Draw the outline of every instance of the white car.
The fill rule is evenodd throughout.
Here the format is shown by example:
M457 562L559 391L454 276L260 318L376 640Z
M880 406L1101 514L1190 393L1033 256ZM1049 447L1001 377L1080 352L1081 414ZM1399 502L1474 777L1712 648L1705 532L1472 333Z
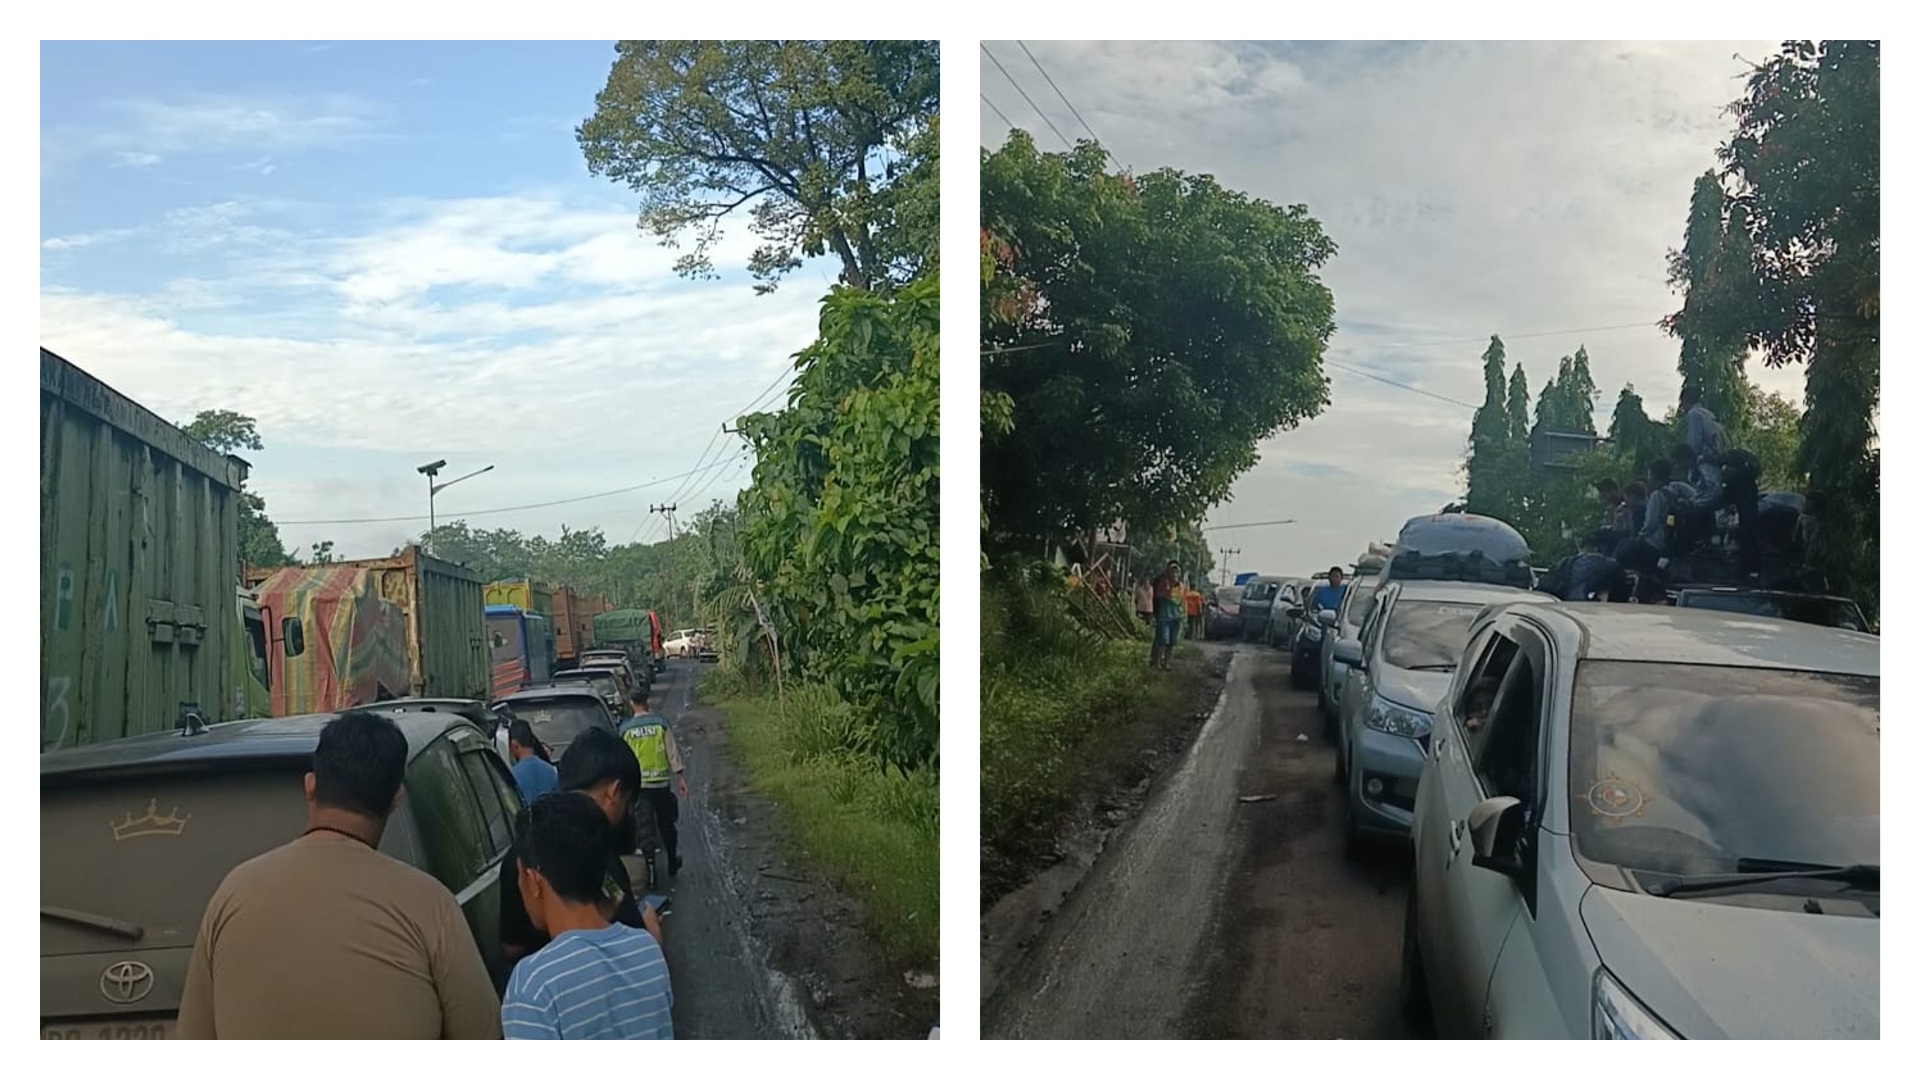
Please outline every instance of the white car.
M1870 635L1768 618L1655 605L1555 603L1503 605L1478 616L1450 687L1439 703L1413 815L1414 875L1403 940L1402 1002L1415 1014L1430 1010L1439 1036L1523 1039L1880 1038L1880 642ZM1492 688L1485 722L1468 723L1468 705Z
M1389 582L1375 594L1356 640L1343 637L1335 643L1334 662L1348 671L1338 699L1341 717L1336 740L1336 778L1347 787L1345 826L1346 854L1354 857L1368 840L1402 841L1407 837L1437 701L1445 694L1477 616L1485 607L1502 604L1555 602L1552 596L1523 589L1462 582L1416 580Z
M691 629L675 630L665 641L662 647L666 657L678 659L689 659L698 655L700 643L700 631Z

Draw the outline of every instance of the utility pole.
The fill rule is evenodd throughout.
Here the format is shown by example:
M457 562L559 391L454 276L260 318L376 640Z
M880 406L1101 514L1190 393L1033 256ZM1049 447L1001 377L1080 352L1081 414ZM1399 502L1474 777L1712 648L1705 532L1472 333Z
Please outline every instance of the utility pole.
M677 505L650 505L650 513L663 513L667 515L670 542L676 538L676 524L674 515L677 510Z
M1242 552L1237 548L1222 548L1219 553L1221 557L1220 566L1222 584L1231 584L1231 576L1227 567L1231 556L1236 556Z

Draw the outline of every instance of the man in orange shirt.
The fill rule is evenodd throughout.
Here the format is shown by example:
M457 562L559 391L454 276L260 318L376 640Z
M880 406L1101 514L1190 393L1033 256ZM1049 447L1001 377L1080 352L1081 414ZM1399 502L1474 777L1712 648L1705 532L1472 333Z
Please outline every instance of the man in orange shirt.
M1185 591L1185 607L1188 623L1188 629L1187 636L1189 640L1197 639L1200 635L1200 620L1202 608L1202 596L1200 592L1188 586Z

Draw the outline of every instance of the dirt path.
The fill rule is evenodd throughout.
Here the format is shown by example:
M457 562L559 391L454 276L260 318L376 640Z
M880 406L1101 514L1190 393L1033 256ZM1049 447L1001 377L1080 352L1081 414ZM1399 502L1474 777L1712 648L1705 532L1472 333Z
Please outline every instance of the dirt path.
M937 992L911 990L903 974L880 964L862 933L859 907L806 868L788 862L777 808L750 790L744 771L731 757L719 713L693 703L694 690L705 667L673 660L656 686L655 707L670 717L687 764L691 793L681 804L680 831L684 870L662 890L674 900L665 922L666 952L674 976L676 1037L690 1039L925 1038L938 1013Z
M1250 687L1260 700L1260 735L1240 774L1238 794L1274 798L1237 805L1239 852L1219 918L1210 933L1208 973L1183 1025L1191 1037L1263 1039L1399 1039L1413 1037L1396 1008L1400 943L1408 874L1404 849L1376 848L1354 862L1345 857L1342 831L1343 793L1332 780L1335 752L1323 739L1313 692L1288 689L1284 656L1270 652L1255 665Z
M1406 1038L1394 1005L1405 876L1402 856L1390 851L1352 864L1344 858L1339 828L1340 793L1331 780L1332 750L1320 740L1313 695L1286 688L1286 658L1270 649L1239 646L1218 704L1189 751L1152 793L1137 818L1114 835L1083 880L994 987L982 1014L987 1038Z

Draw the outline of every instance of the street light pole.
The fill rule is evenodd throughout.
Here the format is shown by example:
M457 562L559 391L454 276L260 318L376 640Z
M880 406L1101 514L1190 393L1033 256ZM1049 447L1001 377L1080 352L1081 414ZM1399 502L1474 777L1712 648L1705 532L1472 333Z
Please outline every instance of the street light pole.
M437 530L437 519L435 507L435 497L442 491L460 482L493 470L494 466L490 465L443 483L435 482L440 471L448 463L443 459L418 467L417 471L429 479L429 530L426 547L428 554L432 554L434 537Z

